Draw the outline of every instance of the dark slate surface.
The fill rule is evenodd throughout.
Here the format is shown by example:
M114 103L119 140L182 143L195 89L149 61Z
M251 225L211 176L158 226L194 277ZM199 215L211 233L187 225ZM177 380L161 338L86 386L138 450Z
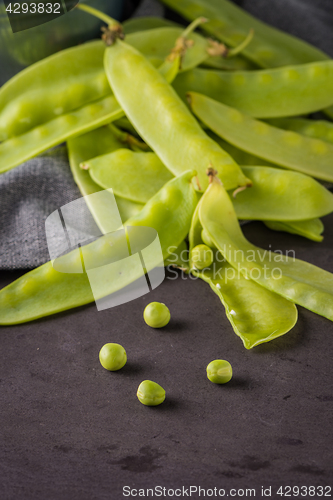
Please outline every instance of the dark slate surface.
M332 367L333 323L300 307L298 324L291 332L272 342L247 352L231 329L219 300L204 282L179 277L176 281L168 279L155 291L128 304L100 312L92 305L28 324L1 328L0 409L1 418L0 477L1 500L105 500L126 498L122 493L122 487L140 488L196 486L212 488L256 488L256 498L261 498L261 487L297 485L332 485ZM249 240L267 248L286 250L294 249L298 258L305 259L332 272L333 216L325 217L326 237L321 245L299 237L270 231L259 222L244 227ZM119 342L127 349L128 365L119 372L109 373L99 365L98 350L107 342ZM167 400L160 407L146 408L137 401L136 390L143 379L152 379L166 388ZM152 300L164 301L171 310L172 320L166 328L153 331L142 320L143 308ZM216 386L208 381L205 374L206 365L213 359L222 357L231 361L235 378L226 386ZM1 287L13 280L19 273L2 272Z

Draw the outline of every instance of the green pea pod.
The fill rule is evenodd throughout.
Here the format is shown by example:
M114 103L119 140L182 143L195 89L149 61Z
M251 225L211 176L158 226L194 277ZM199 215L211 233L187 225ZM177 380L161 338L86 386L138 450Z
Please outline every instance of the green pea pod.
M146 17L144 16L142 17L134 17L127 20L122 24L125 34L128 35L133 33L138 32L164 27L177 27L182 28L182 26L167 19L162 18L158 17L150 16Z
M287 168L301 172L326 181L333 181L332 159L333 155L333 145L317 139L308 138L291 131L284 131L248 116L235 109L213 100L201 94L189 92L189 98L192 110L200 119L216 133L237 147L262 158Z
M117 151L92 159L81 164L81 168L88 170L93 181L105 189L111 188L115 194L123 197L138 203L145 203L174 176L171 173L162 163L154 153L145 153L135 152L124 149L118 149ZM127 182L130 178L131 182Z
M219 252L215 252L215 258L213 263L209 268L199 271L190 266L191 273L207 282L220 299L224 307L228 318L234 331L241 339L245 347L249 349L257 345L274 339L286 333L293 328L297 320L297 310L294 304L280 296L262 287L253 281L247 279L240 273L236 274L231 265L226 262ZM199 209L201 202L199 202L193 217L189 237L191 249L202 242L201 238L202 228L199 218Z
M206 135L172 88L151 64L145 58L142 54L122 41L117 40L115 44L107 48L105 52L105 69L112 89L126 115L145 142L154 150L161 160L172 173L177 175L189 168L197 169L200 186L203 190L208 185L205 171L211 162L220 173L224 183L230 189L250 183L233 159ZM134 72L137 84L133 85L133 76Z
M306 175L297 172L262 166L242 166L243 173L252 181L252 188L238 193L233 200L234 208L239 219L243 219L277 221L281 223L284 221L303 221L306 219L312 219L326 215L333 212L333 194L318 182Z
M111 94L110 86L106 77L103 65L103 60L105 45L102 41L94 41L64 50L32 65L19 73L0 88L0 141L22 134L42 124ZM173 47L177 38L183 33L183 28L166 27L133 34L127 37L127 42L143 52L145 56L153 60L158 67L168 55ZM180 71L192 68L204 61L208 56L207 49L209 44L206 39L195 33L191 33L187 38L195 44L184 55Z
M299 221L285 221L281 222L277 221L264 221L265 225L269 228L276 231L281 231L299 235L307 238L314 241L321 242L323 239L322 233L324 230L324 226L322 222L318 217L314 219Z
M226 259L234 268L239 273L257 283L263 287L282 296L289 300L333 321L333 274L323 270L315 266L292 257L261 249L251 244L244 236L240 227L231 201L221 182L215 177L211 176L211 183L201 199L199 210L199 216L201 224L215 245ZM229 214L225 218L221 214Z
M94 300L88 278L86 273L62 273L55 270L50 262L28 273L0 291L0 324L5 325L22 323L89 303ZM127 221L126 227L135 226L145 226L154 228L158 232L164 259L168 257L174 246L178 247L185 238L189 230L192 216L197 202L197 195L192 185L191 179L196 173L192 171L184 173L166 184L145 206L139 213ZM117 260L112 272L101 286L100 296L106 296L133 282L142 275L142 268L131 264L127 259ZM81 248L88 260L94 264L96 260L100 266L106 265L118 255L120 243L116 237L111 235L102 236L99 240ZM146 263L147 271L160 263L153 252ZM66 264L72 258L74 263L77 259L81 262L80 256L74 251L64 257Z
M114 96L110 96L85 106L77 110L58 117L17 137L8 140L0 144L0 173L7 171L48 149L65 141L71 137L74 137L111 122L122 116L123 112Z
M320 139L327 142L333 143L333 123L329 122L325 120L317 120L302 118L280 118L266 121L271 125L286 130L290 130L312 138Z
M210 130L208 128L205 133L221 146L221 148L228 152L229 155L233 157L236 162L240 165L249 166L271 166L275 168L282 168L277 165L273 163L258 157L240 149L226 141ZM205 127L207 125L203 124Z
M257 118L267 118L296 116L313 112L333 104L333 60L328 61L272 69L249 71L234 71L234 72L207 70L196 68L178 75L173 84L175 89L182 99L186 101L186 95L188 91L200 93ZM274 95L274 100L270 97Z
M191 20L199 16L209 18L209 22L202 26L203 30L233 47L237 46L247 35L252 28L256 34L250 44L244 48L243 53L249 59L261 67L276 67L325 60L330 58L318 49L306 42L266 24L245 11L229 0L162 0L166 5L179 13L187 19Z
M115 136L109 126L106 126L92 131L75 138L69 139L67 143L70 167L75 181L79 188L82 195L87 196L100 191L102 188L92 180L88 172L80 168L80 163L92 157L109 153L125 146ZM88 207L102 233L107 233L108 223L108 216L99 205L99 200L94 197L89 197L85 199ZM132 202L119 197L115 197L122 222L125 221L136 214L143 208L142 204Z
M218 70L228 71L245 70L249 71L250 70L258 69L258 66L249 60L239 55L229 58L218 56L212 56L207 58L199 67Z

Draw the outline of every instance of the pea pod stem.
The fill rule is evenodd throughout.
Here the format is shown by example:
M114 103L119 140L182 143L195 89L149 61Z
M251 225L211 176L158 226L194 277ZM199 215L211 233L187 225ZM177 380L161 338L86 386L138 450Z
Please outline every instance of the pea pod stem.
M108 26L112 27L113 26L120 27L121 25L120 23L106 14L99 10L95 8L85 4L80 3L76 5L76 9L77 8L90 14L96 17L105 22Z

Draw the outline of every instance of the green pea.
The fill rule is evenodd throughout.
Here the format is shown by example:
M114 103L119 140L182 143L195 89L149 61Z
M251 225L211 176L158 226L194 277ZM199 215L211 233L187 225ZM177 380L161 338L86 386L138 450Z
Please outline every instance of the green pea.
M232 369L231 365L228 361L219 359L213 361L208 364L207 369L207 376L210 381L217 384L224 384L230 381L232 377Z
M194 247L191 253L191 259L193 264L197 269L201 270L210 266L212 263L214 259L213 251L208 246L204 244L201 244Z
M99 359L102 366L106 369L110 371L116 371L122 368L126 363L127 359L127 355L125 350L120 344L114 343L106 343L101 349L99 353Z
M144 380L139 386L137 392L137 397L141 403L147 406L156 406L162 403L165 399L165 390L158 384L154 382L149 380Z
M170 312L167 306L163 303L156 302L152 302L146 306L143 316L145 321L147 325L153 328L160 328L165 326L169 323L170 319Z

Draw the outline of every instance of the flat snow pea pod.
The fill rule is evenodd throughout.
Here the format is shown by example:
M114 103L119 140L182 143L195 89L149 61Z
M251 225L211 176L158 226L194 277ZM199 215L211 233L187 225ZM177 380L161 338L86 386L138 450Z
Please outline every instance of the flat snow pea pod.
M98 99L105 97L111 93L109 85L103 69L103 57L105 48L103 42L99 40L63 50L32 65L20 72L2 86L0 90L0 140L4 140L14 136L22 134L35 127L50 120Z
M102 233L108 233L108 216L99 205L98 198L88 196L101 190L101 187L92 180L88 172L80 168L80 163L92 157L102 154L106 154L117 149L126 147L114 135L109 126L99 128L88 133L68 140L67 143L70 167L75 181L79 188L82 195L87 196L86 201L89 209ZM143 204L134 203L124 199L116 197L117 204L120 215L122 221L125 221L136 214L143 208Z
M189 92L189 98L192 110L200 119L216 133L237 147L255 155L284 167L298 171L326 181L333 181L333 168L332 164L333 152L333 145L323 141L306 137L292 131L284 131L248 116L235 109L204 96L205 95Z
M269 228L276 231L282 231L302 236L314 241L321 242L323 239L322 233L324 229L324 226L322 222L318 217L314 219L307 220L301 221L285 221L281 222L277 221L264 221L265 225Z
M0 291L0 325L18 324L83 305L93 301L94 297L86 273L64 273L56 271L50 262L26 274ZM151 227L157 230L163 254L163 258L167 258L174 247L180 245L188 233L192 217L197 201L197 194L193 187L191 180L195 172L189 171L167 183L145 206L139 213L127 221L126 227L137 226ZM98 298L108 295L133 282L142 275L142 268L135 265L126 258L119 259L119 248L122 241L111 234L102 237L96 241L81 248L86 257L85 262L95 263L96 259L101 267L113 261L114 264L108 274L108 280L102 283ZM148 270L159 264L159 258L153 252L149 254L150 259L144 261ZM81 264L81 256L76 250L58 259L69 259L78 260Z
M130 36L126 37L127 42L147 57L152 58L161 63L168 55L172 49L177 39L182 35L184 28L172 27L162 27L143 32L132 33ZM209 41L205 38L196 33L192 33L186 37L191 46L189 51L187 50L182 60L180 71L186 71L197 66L210 57L207 51L210 46ZM142 36L144 32L146 35ZM149 38L147 35L149 32Z
M271 166L275 168L282 168L277 165L273 163L258 157L240 149L231 144L220 137L211 130L207 129L206 132L211 138L221 146L221 148L228 152L230 156L232 156L237 163L237 164L247 166L253 165L254 166ZM202 125L206 126L205 124Z
M302 118L280 118L268 120L268 123L273 126L286 130L290 130L304 135L310 137L322 140L328 142L333 143L333 123L325 120L317 120Z
M219 251L214 251L214 262L210 267L201 271L194 269L192 264L187 264L188 272L191 268L191 273L205 281L217 295L223 304L227 316L235 333L240 337L246 349L251 349L257 345L271 340L285 334L293 328L297 320L297 309L294 304L280 296L262 287L253 281L245 278L240 272L236 273L233 268L222 256ZM199 219L200 201L194 213L189 235L190 249L201 243L202 226ZM181 261L181 267L186 269L186 263Z
M71 137L74 137L93 129L111 122L123 116L123 112L114 96L112 95L74 111L58 117L17 137L12 138L0 144L0 174L16 166L48 149L65 141Z
M298 64L328 59L329 57L318 49L306 42L266 24L245 11L229 0L161 0L168 6L175 10L187 19L191 20L201 15L211 20L202 26L203 30L233 47L239 44L252 28L255 32L255 36L249 45L243 50L243 54L261 67L277 67L292 64Z
M248 71L236 71L232 72L195 68L178 75L172 85L184 101L188 91L198 92L227 105L235 108L251 116L258 118L269 118L293 116L311 113L333 104L333 60L271 69Z
M220 56L212 56L205 60L200 66L204 68L216 69L228 71L245 70L251 70L258 69L258 66L249 60L239 55L233 57L229 58L225 58Z
M143 153L130 151L126 149L117 149L119 150L86 161L81 164L81 168L88 170L92 180L100 186L106 189L111 188L115 194L122 197L138 203L145 203L165 184L174 177L171 173L154 153Z
M201 199L199 209L200 222L224 257L236 270L259 285L289 300L333 321L333 274L323 270L318 267L292 257L264 250L251 244L244 236L240 227L231 201L221 182L215 176L210 175L211 183ZM227 217L220 216L227 213Z
M206 135L174 90L141 53L120 40L118 40L105 51L105 69L112 89L126 115L145 142L154 150L164 164L173 174L177 175L190 167L197 169L200 186L203 190L207 185L206 169L211 162L220 173L224 183L229 189L250 184L234 160ZM136 84L132 85L134 72L136 76Z
M266 220L277 221L281 222L286 221L301 221L305 219L312 219L326 215L333 212L333 194L318 182L311 177L297 172L262 166L242 166L243 173L252 181L252 189L239 192L233 200L234 208L239 219Z
M123 23L124 32L126 35L140 31L144 31L164 27L182 27L182 26L170 20L158 17L150 16L144 16L142 17L137 17L131 18L127 20Z
M111 89L105 74L103 63L105 44L100 40L80 45L60 52L32 65L19 73L0 88L0 140L4 140L27 132L35 127L111 94ZM173 47L177 39L183 33L183 28L171 27L151 30L127 36L127 42L144 52L145 56L153 60L158 67L168 55ZM209 42L198 34L191 34L188 38L194 42L193 48L184 55L181 71L190 69L204 61L208 56L206 50Z

